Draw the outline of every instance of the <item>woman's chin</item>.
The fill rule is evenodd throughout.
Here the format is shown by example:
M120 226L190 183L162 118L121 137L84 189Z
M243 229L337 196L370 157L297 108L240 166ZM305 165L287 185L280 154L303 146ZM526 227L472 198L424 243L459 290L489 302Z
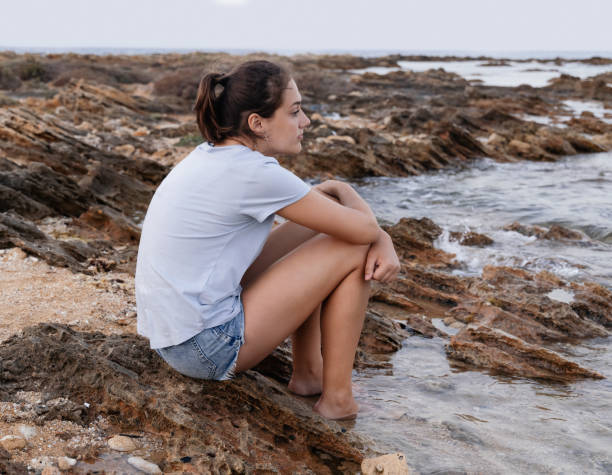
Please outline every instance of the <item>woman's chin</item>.
M294 155L299 154L302 150L302 144L298 142L297 144L290 146L288 146L268 151L268 155Z

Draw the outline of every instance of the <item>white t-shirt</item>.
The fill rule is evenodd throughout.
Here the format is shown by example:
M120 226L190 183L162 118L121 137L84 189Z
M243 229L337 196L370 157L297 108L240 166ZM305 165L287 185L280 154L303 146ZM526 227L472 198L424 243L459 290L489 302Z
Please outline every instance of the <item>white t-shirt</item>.
M152 348L160 348L182 343L203 330L228 322L240 311L241 280L245 272L259 254L270 232L276 211L304 197L310 190L310 186L284 168L274 159L240 145L213 147L205 143L196 148L167 175L154 194L144 221L138 254L135 284L138 315L138 333L149 338Z

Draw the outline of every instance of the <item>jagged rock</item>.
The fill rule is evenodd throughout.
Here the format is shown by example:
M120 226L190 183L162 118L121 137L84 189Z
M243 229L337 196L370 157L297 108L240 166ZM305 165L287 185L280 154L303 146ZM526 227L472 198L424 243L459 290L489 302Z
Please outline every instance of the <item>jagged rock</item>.
M38 213L45 208L50 209L61 215L76 216L84 212L87 208L87 204L93 201L93 196L80 188L73 180L66 176L58 173L41 163L30 163L27 168L11 172L0 172L0 185L17 191L31 199L39 203ZM43 214L39 217L49 214Z
M529 344L500 330L480 326L476 327L467 327L452 337L446 348L447 355L450 359L460 361L471 366L483 368L491 371L509 375L560 381L567 381L579 378L586 378L603 379L602 375L565 359L556 353L537 346Z
M85 270L84 261L96 254L96 250L85 243L77 240L67 241L61 241L50 238L41 231L31 222L21 219L15 215L7 213L0 213L0 248L19 247L27 253L45 260L53 265L68 267L74 270Z
M402 342L409 334L398 324L378 313L370 309L366 314L364 325L359 344L360 348L372 354L382 354L395 352L401 348Z
M552 225L546 233L542 237L543 239L556 240L566 239L569 240L579 240L583 239L583 235L579 232L565 228L561 226L557 225Z
M539 239L558 240L580 240L584 239L584 235L577 231L569 229L559 225L553 225L547 230L539 226L534 226L524 225L517 222L504 226L504 230L514 231L527 236L535 236Z
M100 237L99 232L87 232L92 228L101 232L103 238L118 243L138 244L140 237L140 229L128 218L124 214L105 206L92 206L76 220L73 224L82 228L81 235L98 238Z
M416 219L412 218L401 218L399 222L392 226L383 226L383 229L391 236L399 256L411 265L417 264L425 264L432 267L441 268L453 267L452 261L454 256L438 249L434 248L433 242L442 234L442 229L427 218Z
M507 300L502 297L492 297L488 301L464 302L447 313L453 318L464 323L475 323L502 330L533 344L541 344L546 341L562 341L569 338L588 338L608 336L608 332L600 326L578 316L568 304L549 301L550 303L543 302L544 296L539 299L531 297L520 303L516 301Z
M612 328L612 293L608 290L600 285L592 283L585 283L583 284L572 284L572 289L574 292L574 300L570 305L577 314L586 319L591 320L607 328Z
M482 247L490 245L494 242L491 238L483 234L478 233L470 231L468 232L450 232L450 240L458 241L461 245L468 246Z
M115 415L110 420L120 427L147 424L165 433L172 430L175 434L166 441L170 451L189 442L190 453L199 453L203 464L207 459L212 465L234 454L243 460L248 472L263 455L273 463L299 471L312 470L328 470L341 462L356 469L365 449L364 441L352 433L343 433L336 423L324 420L302 402L289 394L286 388L254 371L249 371L228 382L204 381L184 377L171 369L149 348L146 340L135 335L111 335L80 333L61 325L45 324L24 330L23 336L14 336L0 344L0 391L31 390L42 387L50 394L59 394L69 398L73 394L94 402L86 415L93 419L102 412ZM245 428L233 426L229 421L243 418L248 432L249 448L240 448ZM217 455L211 458L206 455L207 446L217 447ZM275 450L270 452L270 436L275 439Z
M408 312L417 312L422 311L422 308L418 305L402 295L391 291L384 286L376 286L378 287L372 294L370 298L375 301L383 302L400 308Z
M447 310L457 305L467 293L467 287L464 280L455 276L450 275L435 271L427 271L423 269L410 268L405 270L401 276L395 281L388 285L395 292L403 295L416 303L420 306L434 312L434 316L439 312L443 313ZM437 313L434 309L438 309Z
M0 185L0 212L13 211L16 213L29 219L39 219L54 214L51 208L31 198L19 191L4 185Z

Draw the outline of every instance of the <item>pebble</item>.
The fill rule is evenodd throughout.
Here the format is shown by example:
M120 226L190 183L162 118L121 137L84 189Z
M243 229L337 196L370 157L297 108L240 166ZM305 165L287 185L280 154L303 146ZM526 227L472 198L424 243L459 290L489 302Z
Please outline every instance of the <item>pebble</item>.
M136 449L137 447L132 438L118 435L113 437L108 440L108 444L111 449L122 452L130 452Z
M0 439L0 444L4 449L8 451L17 449L21 449L25 447L26 443L25 439L23 437L11 435L6 435Z
M48 467L53 466L53 461L50 457L46 456L42 456L31 459L28 465L28 469L35 471L41 471Z
M58 458L58 466L60 470L64 471L69 470L76 465L77 461L78 460L69 457L63 456Z
M410 475L410 470L407 464L405 455L401 453L395 453L393 454L389 454L374 458L365 459L362 461L361 470L363 475L378 475L383 474L392 475Z
M148 474L161 474L162 472L159 467L155 464L146 460L145 460L140 457L129 457L127 461L131 465L136 468Z
M37 435L38 431L35 427L22 424L18 426L18 430L23 437L27 440L28 440Z

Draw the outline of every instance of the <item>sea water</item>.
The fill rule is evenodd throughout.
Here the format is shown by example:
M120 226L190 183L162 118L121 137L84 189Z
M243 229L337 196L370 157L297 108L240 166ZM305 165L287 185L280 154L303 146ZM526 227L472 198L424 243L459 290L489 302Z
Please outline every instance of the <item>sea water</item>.
M604 375L604 380L585 380L567 384L545 382L513 377L493 376L481 371L466 371L452 366L446 358L443 338L425 339L417 336L408 338L392 360L392 375L379 371L362 372L354 376L356 396L363 409L352 429L370 437L381 451L402 451L407 455L410 465L422 473L568 473L612 473L612 337L586 340L578 344L554 344L548 347L567 358ZM372 206L377 216L394 223L402 217L430 218L445 230L434 245L456 255L460 275L479 275L484 265L508 265L534 271L547 270L569 280L597 282L612 290L612 153L568 157L554 163L529 162L497 163L490 159L483 159L462 168L407 178L369 178L354 185ZM577 241L557 241L541 240L503 229L513 221L546 227L557 224L581 231L584 239ZM450 232L468 230L486 234L494 240L494 245L482 248L465 247L447 239ZM552 295L555 300L571 301L571 291ZM451 334L455 331L436 319L439 328Z

